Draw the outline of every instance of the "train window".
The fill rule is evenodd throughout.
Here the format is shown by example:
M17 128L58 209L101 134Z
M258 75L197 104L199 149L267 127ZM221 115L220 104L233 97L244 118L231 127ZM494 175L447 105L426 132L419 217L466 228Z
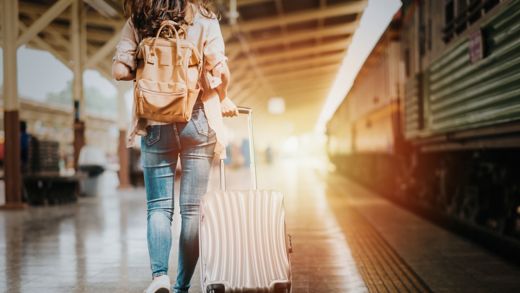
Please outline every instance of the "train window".
M445 24L444 31L443 29L444 34L443 41L448 42L452 39L453 35L454 18L454 1L452 0L447 0L445 4L444 14L445 16Z
M472 23L479 19L481 15L481 5L480 0L473 0L471 1L470 2L469 19L470 23Z
M486 12L490 10L500 2L500 0L489 0L485 1L482 2L486 2L484 4L484 8Z
M410 49L408 48L407 47L404 51L404 55L405 69L405 73L406 77L409 77L411 72L411 62L410 57L411 59L410 53Z
M432 32L433 23L431 17L428 21L428 50L431 51L432 49L432 41L433 37Z
M501 1L499 0L445 0L444 12L445 20L445 26L443 30L443 39L446 44L456 35L460 34L466 30L468 26L475 22L499 3Z
M419 44L418 43L419 49L419 53L420 57L425 55L426 47L425 49L426 43L426 31L424 17L425 7L424 3L420 3L422 4L419 4L419 22L418 20L419 26L419 36L418 40Z
M466 18L467 10L467 0L458 0L457 5L457 14L455 22L455 29L457 33L460 33L466 29L467 25L467 16Z
M432 30L433 23L432 19L432 15L434 8L433 9L434 3L434 1L428 1L427 17L426 30L426 47L428 51L432 51L432 37L433 39Z

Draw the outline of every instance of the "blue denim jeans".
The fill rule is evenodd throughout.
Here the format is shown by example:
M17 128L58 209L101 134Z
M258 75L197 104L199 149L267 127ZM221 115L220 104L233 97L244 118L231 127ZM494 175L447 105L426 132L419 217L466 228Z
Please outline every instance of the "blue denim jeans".
M175 172L179 156L180 157L182 172L180 186L179 202L181 218L181 231L179 245L178 272L175 284L173 288L173 292L188 292L191 279L199 256L198 235L199 199L207 190L210 170L216 142L215 132L209 127L205 113L200 104L196 104L194 108L191 121L187 122L147 126L147 135L141 138L141 163L143 168L145 188L147 197L147 235L148 247L151 264L152 276L160 276L168 273L168 263L172 239L170 226L172 221Z

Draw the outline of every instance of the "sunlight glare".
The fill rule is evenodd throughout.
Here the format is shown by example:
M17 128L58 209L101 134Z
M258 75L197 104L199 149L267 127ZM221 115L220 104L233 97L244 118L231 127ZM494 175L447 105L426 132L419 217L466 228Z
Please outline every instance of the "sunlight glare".
M357 75L360 69L382 34L386 29L395 14L401 6L401 0L369 0L368 4L361 18L359 26L353 37L352 43L341 65L330 91L322 109L315 130L319 132L324 132L327 121L329 120L350 90Z

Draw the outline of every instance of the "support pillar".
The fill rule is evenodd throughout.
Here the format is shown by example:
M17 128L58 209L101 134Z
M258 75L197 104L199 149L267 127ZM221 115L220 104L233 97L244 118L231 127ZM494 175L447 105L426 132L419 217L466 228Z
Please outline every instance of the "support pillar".
M118 148L119 166L119 180L120 184L118 187L119 189L131 187L130 180L130 154L129 150L126 146L127 126L129 121L124 94L127 90L131 88L131 82L118 82L116 85L117 89L118 109L118 119L119 139Z
M81 149L85 144L85 122L80 120L75 119L73 123L75 124L73 125L74 133L73 147L74 155L74 167L75 171L78 171L78 166L79 154Z
M71 51L73 75L73 83L74 113L74 119L73 123L74 133L74 140L73 144L74 152L74 169L78 171L78 162L80 150L85 144L85 109L83 83L83 78L84 66L86 58L86 29L84 4L82 0L73 0L71 7Z
M4 110L4 126L5 140L4 169L5 191L6 202L2 208L21 208L25 206L22 201L21 153L20 150L20 136L19 113L20 106L17 89L18 84L17 77L17 52L18 24L18 0L11 0L3 2L2 17L3 43L3 67L4 83L3 88Z
M121 189L130 187L130 169L129 158L130 154L128 148L126 148L126 137L127 131L124 129L119 129L119 142L118 146L119 168L118 177L119 175L119 184L118 188Z

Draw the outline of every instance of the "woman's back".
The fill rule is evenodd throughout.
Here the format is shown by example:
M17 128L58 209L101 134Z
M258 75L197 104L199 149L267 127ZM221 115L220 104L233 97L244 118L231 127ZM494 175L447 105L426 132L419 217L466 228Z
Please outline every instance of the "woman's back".
M229 71L227 67L227 58L225 54L225 47L218 20L214 13L211 13L203 7L187 1L185 8L181 10L182 22L179 17L168 15L180 23L184 23L188 29L186 39L193 43L203 58L204 65L202 77L200 81L203 93L201 97L208 120L209 126L217 133L217 146L214 151L220 155L221 159L225 157L224 147L227 142L224 125L223 126L220 101L225 100L227 93L227 80L229 80ZM133 18L134 14L127 12L130 16L122 30L121 40L116 47L116 52L114 60L124 64L127 68L118 68L113 65L113 74L116 79L134 79L135 70L137 66L136 51L138 45L142 38L140 34L149 35L157 32L155 28L157 21L149 21L149 28L140 29L142 18ZM152 124L161 124L157 122L138 120L133 109L127 140L127 147L133 147L136 135L146 135L146 126ZM159 3L164 1L156 0L153 4ZM143 13L141 9L135 12ZM226 84L220 84L224 80Z
M203 58L202 77L199 81L204 93L197 98L201 101L194 105L191 119L186 122L175 122L157 125L148 119L137 119L134 102L131 125L127 140L127 147L133 147L135 135L141 135L141 165L143 169L147 203L147 239L153 280L145 291L146 293L169 292L188 292L191 280L198 258L198 217L200 197L206 192L212 163L215 154L219 154L221 158L225 158L225 130L222 120L223 115L233 116L238 114L237 108L227 97L227 88L229 80L229 73L224 52L224 43L217 18L212 15L205 15L201 6L182 0L125 0L125 7L129 17L122 31L120 42L116 46L113 67L113 74L116 79L134 80L138 62L137 57L137 48L141 40L155 34L163 20L173 20L186 26L186 40L192 43ZM173 210L175 176L177 161L181 160L182 172L179 196L179 208L181 215L181 233L179 241L179 253L177 277L172 289L168 274L170 249L172 245L171 226ZM210 83L207 79L220 81Z

